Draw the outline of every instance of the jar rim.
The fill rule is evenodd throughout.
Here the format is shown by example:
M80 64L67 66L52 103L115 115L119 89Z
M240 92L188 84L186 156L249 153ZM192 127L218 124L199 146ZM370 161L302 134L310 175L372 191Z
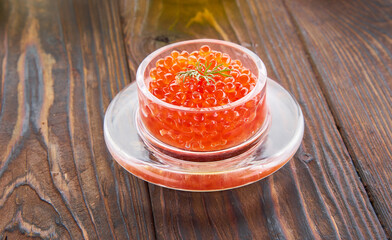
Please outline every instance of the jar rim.
M254 97L266 86L267 74L265 66L261 59L252 51L240 45L230 42L221 40L213 39L198 39L194 40L181 41L176 43L170 44L156 50L147 56L138 67L136 75L136 81L140 92L151 101L156 103L162 106L173 110L177 110L185 112L208 112L221 111L236 107L246 102ZM147 67L151 61L163 52L172 49L177 48L183 45L194 44L203 44L203 43L207 44L211 43L216 44L220 44L225 45L243 52L253 61L256 66L258 70L257 82L255 86L248 94L234 102L230 103L220 106L200 108L195 108L175 105L164 101L158 98L151 93L148 89L144 80L144 75Z

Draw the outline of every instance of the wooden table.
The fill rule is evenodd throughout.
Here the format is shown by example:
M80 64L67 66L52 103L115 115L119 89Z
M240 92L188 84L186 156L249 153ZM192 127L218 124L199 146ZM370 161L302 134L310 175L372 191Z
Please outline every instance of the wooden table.
M392 239L392 14L391 1L286 0L188 1L89 0L0 0L0 239L258 239ZM303 143L294 158L282 169L268 178L240 189L211 193L193 193L170 190L149 184L129 174L113 161L105 146L102 127L105 110L115 94L135 79L135 71L144 57L154 50L169 43L193 38L217 38L239 43L255 52L264 60L270 77L277 80L297 98L304 112L306 125Z

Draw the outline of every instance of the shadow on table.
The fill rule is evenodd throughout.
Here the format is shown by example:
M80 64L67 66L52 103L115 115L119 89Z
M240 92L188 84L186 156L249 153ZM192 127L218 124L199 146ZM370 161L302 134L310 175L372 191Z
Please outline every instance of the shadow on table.
M247 186L232 190L228 190L220 192L200 193L187 192L172 190L152 185L150 185L150 190L153 208L156 232L166 237L173 238L180 236L192 236L199 239L208 239L212 237L222 239L248 239L257 237L257 239L268 238L271 233L275 236L283 235L281 223L282 218L281 213L286 212L290 215L288 208L292 207L294 210L298 202L298 194L292 178L292 171L289 165L287 165L272 176Z

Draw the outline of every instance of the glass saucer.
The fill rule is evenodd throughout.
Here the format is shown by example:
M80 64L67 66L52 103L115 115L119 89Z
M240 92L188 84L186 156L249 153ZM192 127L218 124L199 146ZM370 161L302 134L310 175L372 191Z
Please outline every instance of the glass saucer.
M124 168L134 175L144 180L157 185L178 190L193 191L216 191L230 189L250 184L272 174L288 162L296 152L302 140L304 129L304 121L301 109L295 99L282 86L268 78L267 87L267 102L270 112L271 121L268 133L263 140L245 152L233 157L217 161L198 162L182 160L165 154L149 144L145 144L138 134L137 125L138 100L136 83L132 83L118 94L111 102L106 112L104 122L104 135L107 147L115 160Z

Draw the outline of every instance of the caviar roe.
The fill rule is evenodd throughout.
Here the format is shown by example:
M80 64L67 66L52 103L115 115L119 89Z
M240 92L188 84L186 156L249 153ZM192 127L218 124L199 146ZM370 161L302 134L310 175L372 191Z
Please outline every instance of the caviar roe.
M229 103L234 102L248 94L254 87L256 83L256 77L246 68L242 64L240 60L232 60L227 54L211 50L209 46L205 45L198 50L191 53L184 51L180 53L176 51L171 52L170 56L160 59L156 63L156 67L150 70L150 74L151 80L149 84L149 91L158 98L164 101L175 105L196 108L212 107L225 105ZM198 70L202 76L207 67L209 70L216 69L216 71L224 70L223 75L217 74L212 75L213 80L209 80L202 77L199 80L194 77L179 77L178 74L183 71Z
M257 79L255 75L238 60L233 60L228 54L216 51L205 45L198 50L190 53L185 51L180 52L174 51L169 55L156 61L155 66L151 68L149 74L150 78L146 78L145 82L150 92L156 97L172 105L183 106L196 110L184 111L167 107L149 99L142 94L139 94L141 120L149 132L159 140L172 146L187 150L198 151L212 151L224 149L235 146L246 141L256 133L266 121L267 109L265 98L265 88L255 89L259 92L245 102L234 107L226 107L212 111L205 110L205 108L227 105L236 101L247 95L256 87ZM181 77L180 73L185 71L196 70L202 75L206 72L214 70L222 73L212 74L210 80L203 77L197 78L191 76Z

